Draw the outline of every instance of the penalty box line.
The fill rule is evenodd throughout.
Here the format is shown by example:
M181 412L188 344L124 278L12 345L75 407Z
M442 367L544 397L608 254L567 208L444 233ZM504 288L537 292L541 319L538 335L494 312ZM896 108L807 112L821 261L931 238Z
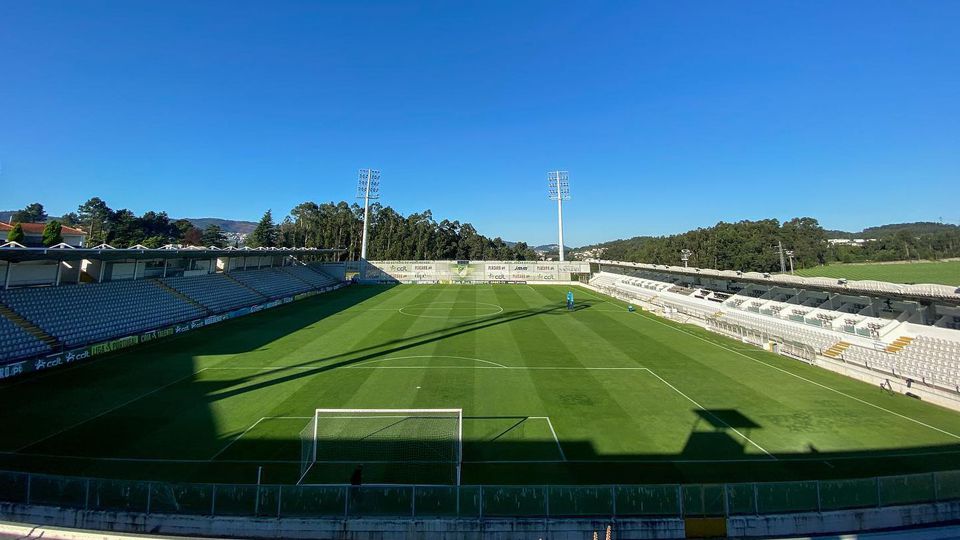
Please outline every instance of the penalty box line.
M765 449L738 430L711 412L696 401L681 391L664 379L650 369L644 368L644 369L664 384L684 398L689 401L706 414L723 424L739 436L745 441L760 450L770 458L776 460L778 459Z
M262 417L248 427L242 432L233 438L225 445L208 459L206 461L210 462L215 461L217 457L223 453L235 443L262 422L266 420L281 419L310 419L313 417L289 416L265 416L267 417Z
M555 442L562 461L567 461L567 459L552 423L549 416L531 416L526 419L541 419L546 420L548 426L553 438Z

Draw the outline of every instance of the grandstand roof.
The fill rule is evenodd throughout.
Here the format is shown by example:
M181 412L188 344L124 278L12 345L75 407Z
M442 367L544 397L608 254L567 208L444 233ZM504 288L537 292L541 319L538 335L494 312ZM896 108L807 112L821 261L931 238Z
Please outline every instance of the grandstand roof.
M802 277L793 275L735 271L665 265L591 259L593 263L630 267L645 270L677 274L704 276L750 282L793 287L806 287L860 295L881 295L890 297L933 300L946 300L952 303L960 303L960 288L952 286L936 284L902 284L868 280L850 280L821 277Z
M292 248L229 248L223 249L208 247L199 247L179 248L171 247L154 249L142 248L114 248L107 246L92 248L72 248L68 247L34 248L11 246L0 246L0 261L17 262L51 260L121 260L138 259L142 260L192 258L209 259L214 258L281 255L317 255L344 252L344 249Z

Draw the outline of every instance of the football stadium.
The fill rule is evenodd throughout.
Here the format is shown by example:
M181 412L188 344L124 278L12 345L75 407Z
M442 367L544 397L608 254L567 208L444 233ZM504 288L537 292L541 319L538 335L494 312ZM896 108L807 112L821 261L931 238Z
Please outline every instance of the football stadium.
M800 2L342 1L33 0L0 4L0 475L0 539L123 540L186 538L377 540L606 540L716 538L762 539L929 540L960 538L960 216L957 209L960 121L956 0Z
M372 261L303 263L324 250L50 249L5 246L3 308L3 494L12 503L156 514L339 518L346 516L635 518L647 516L706 519L742 514L803 513L949 501L960 497L958 388L960 293L948 286L862 282L603 261Z

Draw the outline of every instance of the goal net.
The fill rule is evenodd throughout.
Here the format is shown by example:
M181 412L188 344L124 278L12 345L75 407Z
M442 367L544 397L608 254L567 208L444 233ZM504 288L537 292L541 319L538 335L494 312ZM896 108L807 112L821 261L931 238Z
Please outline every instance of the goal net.
M311 469L322 464L334 464L357 466L370 464L392 466L413 465L435 471L431 476L459 486L462 454L462 409L316 409L314 416L300 434L301 446L301 460L300 483L304 481Z

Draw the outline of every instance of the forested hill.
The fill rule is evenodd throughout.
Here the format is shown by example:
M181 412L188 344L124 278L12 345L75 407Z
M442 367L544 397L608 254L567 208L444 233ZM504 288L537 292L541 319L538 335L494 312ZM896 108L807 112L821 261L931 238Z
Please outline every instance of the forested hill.
M902 232L917 237L930 234L934 234L944 232L955 232L960 230L960 226L956 225L933 222L915 222L911 223L890 224L866 228L858 232L850 232L834 230L828 230L826 231L829 238L849 238L876 239Z
M681 264L680 254L683 249L690 249L689 266L760 271L779 271L778 240L783 241L785 248L794 250L796 265L813 266L827 261L827 245L825 231L814 218L796 218L782 224L774 219L731 223L721 222L712 227L698 229L681 234L658 237L637 237L576 249L577 253L594 248L601 248L603 259L677 265Z
M793 251L795 268L804 268L834 262L888 261L910 259L935 259L960 256L960 227L935 223L894 224L868 228L859 233L845 233L842 237L835 231L825 231L814 218L797 218L781 223L775 219L731 223L721 222L714 226L675 235L656 237L642 236L577 248L574 253L582 257L598 257L613 260L679 265L681 250L691 250L689 266L729 269L776 272L780 270L778 242L787 250ZM868 238L872 240L862 245L829 245L827 238Z

